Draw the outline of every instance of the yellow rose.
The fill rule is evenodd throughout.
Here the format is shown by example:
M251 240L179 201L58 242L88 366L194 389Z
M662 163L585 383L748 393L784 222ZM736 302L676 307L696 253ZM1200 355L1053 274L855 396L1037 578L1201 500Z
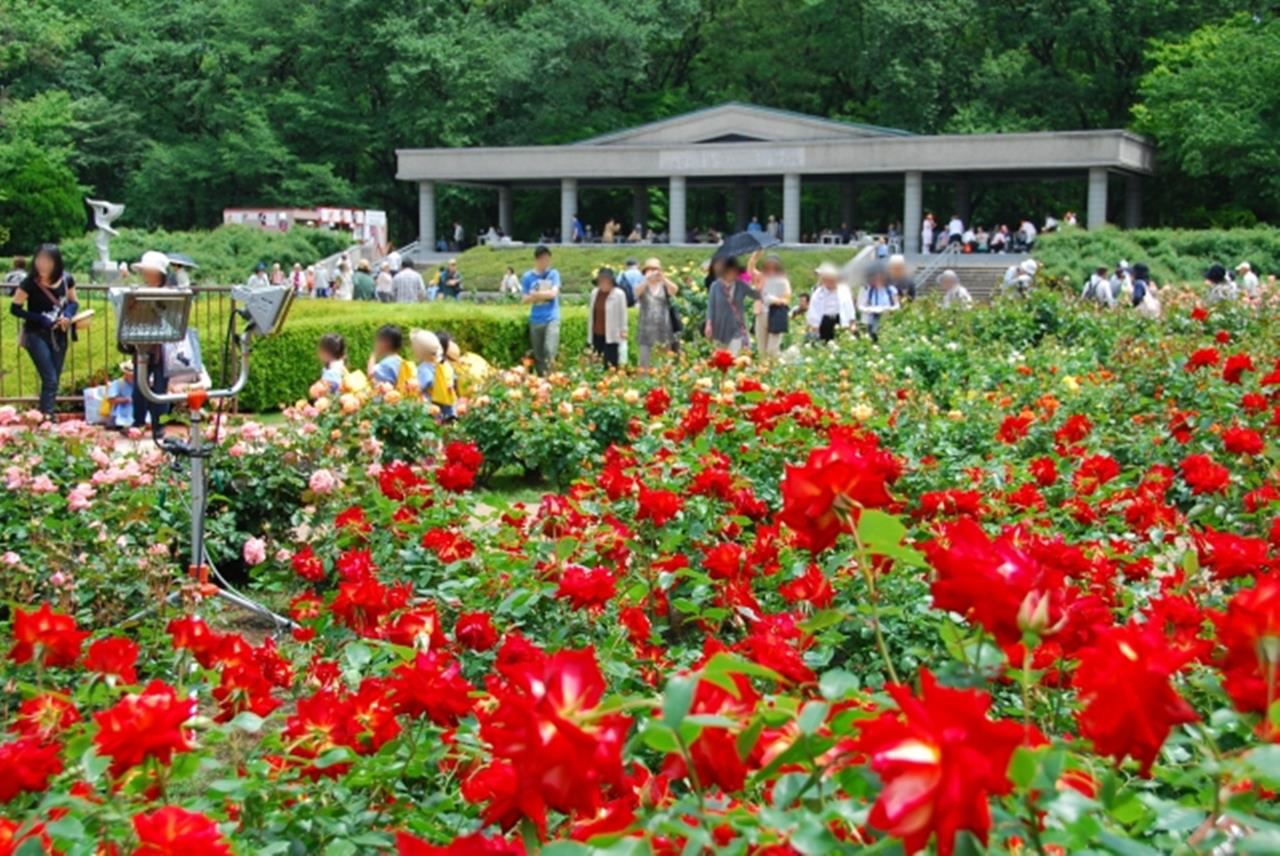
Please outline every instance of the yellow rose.
M355 394L347 393L340 396L340 400L341 411L345 414L351 414L357 411L360 406L360 400Z
M864 422L870 419L874 412L872 407L864 403L859 403L853 407L851 412L854 419Z
M634 389L628 389L624 392L623 397L624 402L628 405L634 405L638 403L641 397L639 392Z

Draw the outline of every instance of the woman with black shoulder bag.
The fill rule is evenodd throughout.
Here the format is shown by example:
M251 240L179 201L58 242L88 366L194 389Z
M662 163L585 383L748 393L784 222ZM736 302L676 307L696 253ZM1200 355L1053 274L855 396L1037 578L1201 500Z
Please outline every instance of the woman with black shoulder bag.
M37 249L32 262L32 270L17 287L13 295L9 312L23 321L19 343L28 353L40 378L39 410L50 420L54 417L58 389L74 318L79 310L73 278L65 272L62 255L57 244L45 243Z

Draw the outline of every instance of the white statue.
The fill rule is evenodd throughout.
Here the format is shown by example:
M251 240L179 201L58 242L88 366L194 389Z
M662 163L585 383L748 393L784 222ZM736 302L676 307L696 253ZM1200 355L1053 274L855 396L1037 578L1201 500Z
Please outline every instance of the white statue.
M96 240L100 263L103 268L111 268L109 249L109 239L119 233L111 227L111 222L121 215L125 209L125 205L105 201L86 198L85 202L94 210L94 223L98 230Z

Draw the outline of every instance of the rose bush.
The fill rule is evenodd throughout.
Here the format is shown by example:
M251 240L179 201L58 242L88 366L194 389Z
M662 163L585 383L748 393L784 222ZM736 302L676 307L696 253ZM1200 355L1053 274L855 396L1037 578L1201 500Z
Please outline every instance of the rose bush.
M0 853L681 853L825 853L864 850L1053 852L1270 851L1280 819L1280 337L1274 312L1198 305L1169 294L1167 320L1153 326L1044 293L1024 302L952 315L921 305L886 325L880 346L851 340L763 366L691 349L650 376L609 375L578 365L543 381L517 369L500 374L454 426L438 429L401 403L297 404L283 426L238 425L224 432L215 474L220 551L249 561L256 589L285 607L298 626L277 639L245 623L171 569L183 549L179 519L151 534L181 483L153 453L101 448L80 428L6 433L15 485L6 495L4 722ZM552 482L538 503L479 502L474 489L494 472L517 467ZM177 591L180 605L121 629L102 610L129 579L134 600ZM403 419L419 427L389 434L376 426Z

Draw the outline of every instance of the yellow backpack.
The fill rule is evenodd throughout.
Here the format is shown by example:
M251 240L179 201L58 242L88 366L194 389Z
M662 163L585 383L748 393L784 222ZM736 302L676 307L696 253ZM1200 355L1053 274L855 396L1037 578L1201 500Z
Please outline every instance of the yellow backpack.
M411 360L401 359L399 371L395 387L400 394L402 398L418 398L420 394L418 386L416 366Z
M457 398L454 369L448 360L444 360L436 366L434 378L430 393L431 402L438 405L449 406L456 404Z

